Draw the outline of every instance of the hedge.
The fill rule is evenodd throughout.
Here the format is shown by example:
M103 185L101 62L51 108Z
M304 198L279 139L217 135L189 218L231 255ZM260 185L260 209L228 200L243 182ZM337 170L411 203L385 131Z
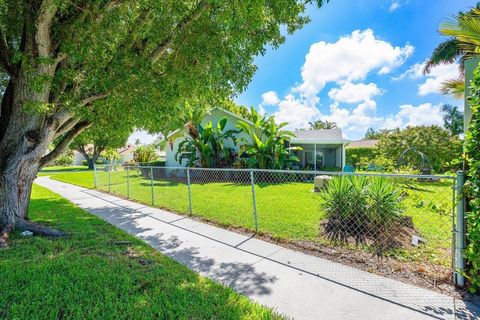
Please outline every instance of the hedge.
M466 189L468 205L466 215L467 221L466 225L467 229L467 247L464 253L467 263L467 270L465 275L469 282L471 293L480 291L480 68L476 70L474 80L472 81L470 101L472 108L473 116L466 135L466 147L465 145L467 167L468 167Z
M346 148L346 163L347 165L351 165L356 168L358 168L363 160L373 160L377 154L377 148L355 147L351 148Z

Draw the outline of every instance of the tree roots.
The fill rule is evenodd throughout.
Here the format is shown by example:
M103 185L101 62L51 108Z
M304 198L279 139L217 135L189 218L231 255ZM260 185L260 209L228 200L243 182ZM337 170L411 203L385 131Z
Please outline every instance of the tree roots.
M64 237L67 235L66 234L58 230L54 229L22 219L17 219L15 226L18 230L23 231L30 231L35 235L50 237L55 238Z

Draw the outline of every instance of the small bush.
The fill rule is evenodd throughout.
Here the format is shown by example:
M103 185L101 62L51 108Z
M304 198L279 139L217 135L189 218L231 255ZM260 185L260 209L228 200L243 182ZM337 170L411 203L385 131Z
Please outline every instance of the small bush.
M65 154L63 154L61 155L54 160L53 164L56 166L65 166L72 165L74 160L73 155L73 153L69 152Z
M337 241L348 242L352 239L357 243L366 243L374 245L379 252L399 246L400 231L405 222L402 215L404 211L402 203L403 197L401 192L392 181L381 177L340 176L331 180L321 196L323 200L321 206L325 213L327 219L323 226L323 231L327 238Z
M346 152L346 164L351 165L359 170L362 163L371 161L375 157L377 153L377 149L375 148L358 147L355 147L351 148L347 148L345 152Z
M154 146L138 146L135 151L133 156L136 163L144 163L149 162L156 161L159 157L156 152Z

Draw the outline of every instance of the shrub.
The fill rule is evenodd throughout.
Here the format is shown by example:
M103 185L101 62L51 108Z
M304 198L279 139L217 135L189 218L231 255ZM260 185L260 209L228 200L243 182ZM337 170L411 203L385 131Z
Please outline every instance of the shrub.
M461 156L462 150L462 144L457 136L451 136L449 131L438 126L409 126L404 129L395 129L381 136L380 140L377 145L379 153L396 164L398 160L404 151L413 147L417 150L425 154L434 172L443 172L450 169L450 163ZM405 165L419 170L423 168L418 167L421 163L417 153L411 152L405 159Z
M377 155L372 158L362 157L358 163L358 167L360 170L375 171L388 172L392 172L396 171L396 167L394 162L390 159L382 155Z
M138 163L138 165L143 166L161 167L164 167L165 165L165 161L163 160L157 160L159 161L142 162Z
M471 89L471 95L470 100L472 108L472 119L466 134L466 161L468 165L466 189L468 204L466 215L467 219L467 247L464 253L467 261L467 271L465 275L469 282L471 292L480 291L480 147L479 149L480 136L480 69L476 69L475 75Z
M379 252L399 246L400 229L403 222L402 216L404 209L402 202L403 198L401 192L391 180L381 177L340 176L331 180L323 193L321 206L325 213L327 219L323 226L323 232L329 239L337 241L348 242L352 239L357 243L372 243Z
M364 169L362 163L367 163L367 167L369 162L374 158L375 158L377 149L375 148L356 147L354 148L346 148L346 164L351 165L357 169L363 168L360 169Z
M61 155L54 160L53 164L57 166L65 166L72 165L74 160L72 152L68 152L66 153Z
M135 151L133 156L136 163L140 163L149 162L157 160L159 156L157 154L155 150L154 146L138 146Z

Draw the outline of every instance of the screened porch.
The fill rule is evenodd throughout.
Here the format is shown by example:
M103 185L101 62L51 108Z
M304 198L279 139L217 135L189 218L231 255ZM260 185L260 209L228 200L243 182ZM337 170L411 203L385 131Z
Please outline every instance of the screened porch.
M295 155L299 158L298 169L313 170L341 170L344 165L344 144L326 144L304 143L295 144L291 142L290 147L300 147L303 149L294 151Z

